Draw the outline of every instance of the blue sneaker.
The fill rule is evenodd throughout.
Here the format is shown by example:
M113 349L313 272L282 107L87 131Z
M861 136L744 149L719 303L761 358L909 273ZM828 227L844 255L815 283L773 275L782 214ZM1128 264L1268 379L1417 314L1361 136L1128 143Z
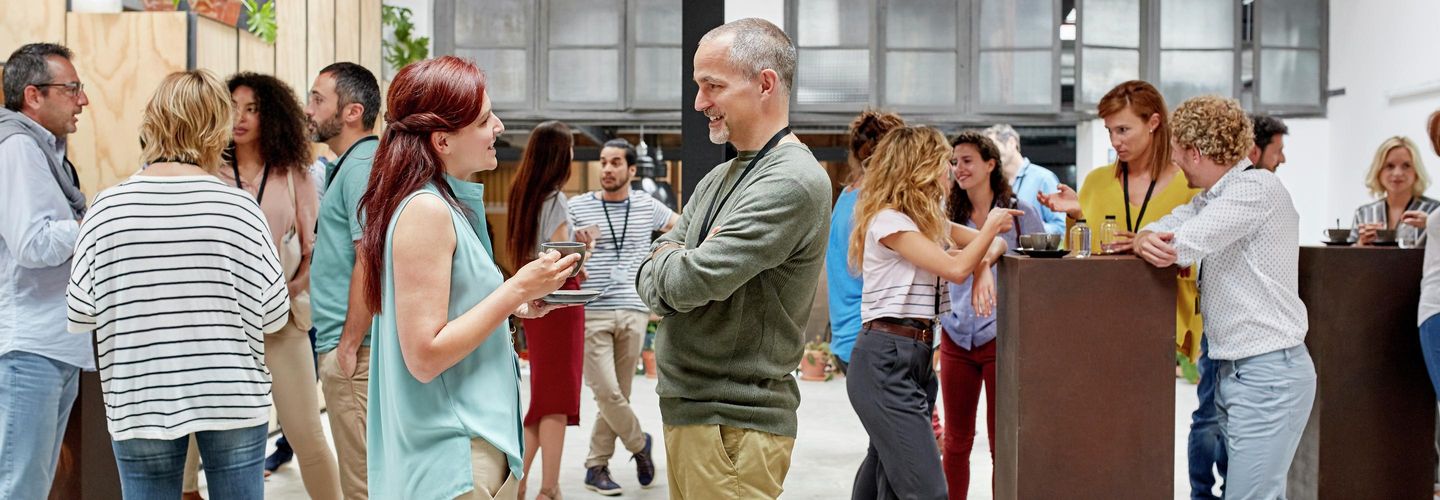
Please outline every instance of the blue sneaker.
M617 496L622 494L622 488L612 480L608 467L603 465L587 468L585 483L586 489L606 496Z
M632 459L636 462L638 481L643 489L648 488L652 485L655 474L655 466L651 455L653 442L652 437L649 433L645 433L645 447L639 452L632 455Z
M276 451L266 458L264 465L264 474L267 477L279 468L293 459L294 455L293 451L288 442L283 435L276 443Z

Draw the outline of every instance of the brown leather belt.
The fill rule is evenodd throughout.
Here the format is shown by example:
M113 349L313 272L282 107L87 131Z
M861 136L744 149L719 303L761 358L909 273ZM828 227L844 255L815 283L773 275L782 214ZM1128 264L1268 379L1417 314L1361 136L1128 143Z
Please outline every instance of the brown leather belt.
M919 327L913 324L930 325L929 321L910 319L881 318L867 322L862 325L865 329L878 331L914 340L932 346L934 330L932 326Z

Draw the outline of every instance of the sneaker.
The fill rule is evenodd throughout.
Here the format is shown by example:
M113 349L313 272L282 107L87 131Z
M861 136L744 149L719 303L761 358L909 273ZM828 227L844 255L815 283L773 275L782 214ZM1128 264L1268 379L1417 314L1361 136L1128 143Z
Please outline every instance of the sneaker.
M632 455L632 459L636 462L638 480L642 488L648 488L652 485L655 474L655 466L651 455L652 449L652 437L649 433L645 433L645 447L639 452Z
M617 496L622 494L622 488L612 480L608 467L603 465L587 468L585 483L586 489L606 496Z
M264 465L264 470L267 476L275 471L281 466L291 461L294 455L292 449L289 445L288 441L282 437L276 444L276 451L266 458Z

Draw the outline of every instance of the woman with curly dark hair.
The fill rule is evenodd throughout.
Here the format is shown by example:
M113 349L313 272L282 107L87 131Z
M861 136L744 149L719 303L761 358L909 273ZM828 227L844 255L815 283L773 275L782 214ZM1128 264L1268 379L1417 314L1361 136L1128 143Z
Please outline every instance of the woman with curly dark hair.
M234 107L233 140L224 152L225 165L220 168L219 179L254 196L266 218L286 278L291 299L289 323L279 331L266 336L265 362L271 373L274 404L285 435L298 458L302 479L311 499L340 499L338 464L322 428L315 382L314 351L310 342L309 269L318 209L318 194L307 167L313 160L302 106L290 87L273 76L242 72L231 76L227 82Z

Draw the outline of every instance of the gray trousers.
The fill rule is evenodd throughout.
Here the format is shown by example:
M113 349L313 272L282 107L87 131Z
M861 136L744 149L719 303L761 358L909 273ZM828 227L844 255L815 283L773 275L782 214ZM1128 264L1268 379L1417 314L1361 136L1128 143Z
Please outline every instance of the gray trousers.
M865 329L860 332L853 350L847 377L847 392L852 405L870 438L867 454L856 475L852 496L856 500L885 499L925 499L942 500L947 497L946 483L931 421L938 392L938 382L931 367L933 348L917 341L879 331Z

